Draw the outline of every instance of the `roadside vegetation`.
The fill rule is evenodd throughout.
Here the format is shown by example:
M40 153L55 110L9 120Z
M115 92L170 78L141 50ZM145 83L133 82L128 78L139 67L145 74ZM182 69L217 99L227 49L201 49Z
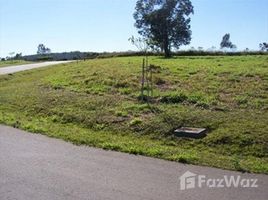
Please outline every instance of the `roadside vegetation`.
M0 61L0 67L5 67L15 65L20 65L33 63L29 61L19 60L8 60L6 61Z
M149 62L156 66L153 70L154 96L150 104L140 101L140 81L142 57L121 57L74 62L53 67L43 68L18 73L11 75L0 76L0 122L9 125L26 130L66 140L78 145L87 145L105 149L155 157L185 163L202 165L234 170L268 174L268 111L268 56L258 56L184 56L167 59L155 56L149 57ZM173 130L182 126L203 127L209 130L208 136L202 139L176 138L173 134Z

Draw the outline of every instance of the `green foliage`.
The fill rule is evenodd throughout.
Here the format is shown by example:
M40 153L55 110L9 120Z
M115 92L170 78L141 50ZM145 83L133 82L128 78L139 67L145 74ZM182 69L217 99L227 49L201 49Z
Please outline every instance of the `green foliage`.
M38 48L37 53L38 54L47 54L51 53L51 51L48 47L47 49L44 44L39 44L37 48Z
M185 101L186 99L187 101L187 96L185 94L181 93L176 94L172 93L171 94L163 96L162 98L161 96L160 102L165 103L181 103Z
M134 119L130 121L130 126L134 126L138 125L142 123L142 120L139 118L134 118Z
M259 46L261 51L265 51L268 52L268 43L264 42L262 43L260 43Z
M220 44L221 49L222 48L226 48L235 49L237 48L236 45L233 44L230 40L230 34L228 33L224 35Z

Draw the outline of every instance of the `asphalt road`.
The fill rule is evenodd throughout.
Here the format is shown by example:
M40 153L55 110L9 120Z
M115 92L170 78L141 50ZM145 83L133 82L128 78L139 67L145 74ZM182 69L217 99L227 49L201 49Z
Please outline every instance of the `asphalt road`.
M194 166L145 157L132 155L116 152L106 151L99 149L82 146L76 146L66 142L36 134L32 134L12 128L0 125L0 200L86 200L90 199L95 200L104 200L108 199L121 200L188 200L194 199L205 200L246 200L268 200L268 175L245 174L206 167ZM206 175L211 178L218 178L227 175L241 176L243 178L258 179L258 188L211 188L205 187L196 189L184 190L180 190L180 182L179 177L187 171L201 175Z
M0 68L0 75L16 73L16 72L28 70L36 68L46 67L47 66L59 64L71 62L73 61L49 61L51 62L46 62L30 64L20 65L13 66L3 67Z

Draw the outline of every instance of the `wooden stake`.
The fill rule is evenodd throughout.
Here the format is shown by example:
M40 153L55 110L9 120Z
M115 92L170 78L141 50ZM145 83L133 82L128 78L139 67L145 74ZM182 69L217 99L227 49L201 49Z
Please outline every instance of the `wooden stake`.
M143 101L144 99L144 88L145 74L145 59L143 59L142 68L142 76L141 91L141 97Z

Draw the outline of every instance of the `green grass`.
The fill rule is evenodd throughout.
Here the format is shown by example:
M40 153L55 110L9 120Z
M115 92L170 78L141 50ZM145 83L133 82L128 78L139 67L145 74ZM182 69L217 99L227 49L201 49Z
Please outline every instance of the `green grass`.
M170 59L163 59L159 57L150 57L150 63L160 66L154 71L154 94L153 103L149 105L139 101L140 85L141 57L127 57L103 59L96 59L83 62L64 64L54 67L42 68L10 75L0 76L0 123L6 124L33 132L40 133L51 137L60 138L78 145L87 145L112 150L155 157L185 163L217 167L227 169L268 174L268 125L268 56L229 56L213 57L206 56L202 57L177 57ZM208 136L198 140L173 137L172 130L181 126L204 127L209 130Z
M20 65L33 63L29 61L19 60L9 60L7 61L0 61L0 67L5 67L15 65Z

